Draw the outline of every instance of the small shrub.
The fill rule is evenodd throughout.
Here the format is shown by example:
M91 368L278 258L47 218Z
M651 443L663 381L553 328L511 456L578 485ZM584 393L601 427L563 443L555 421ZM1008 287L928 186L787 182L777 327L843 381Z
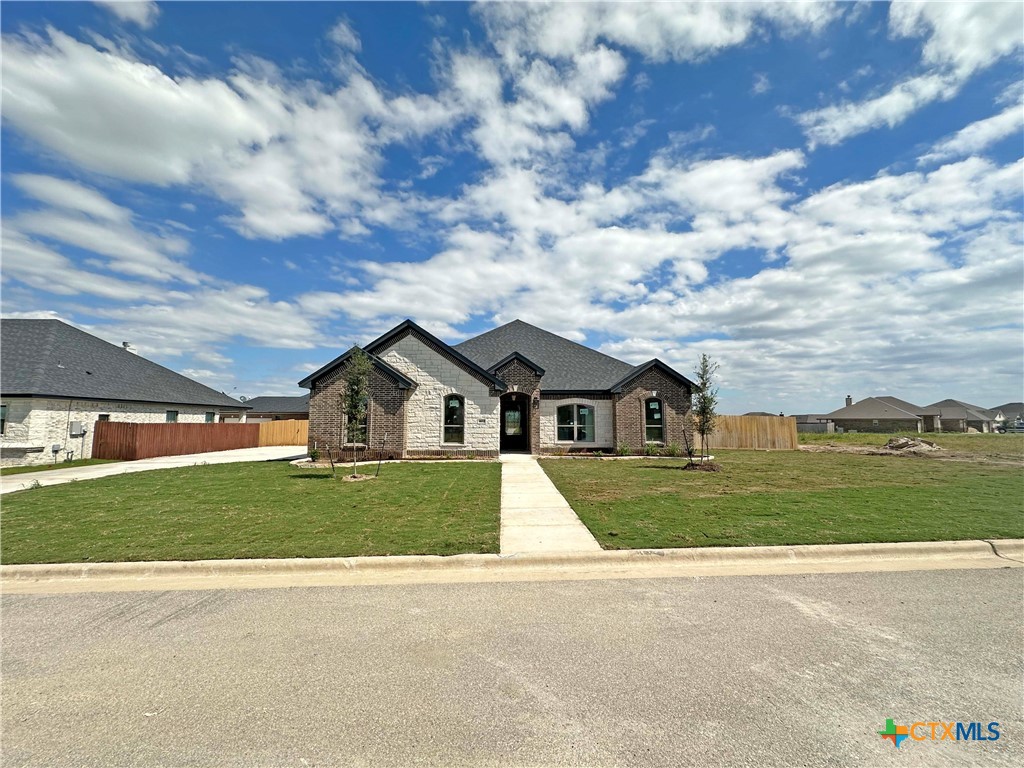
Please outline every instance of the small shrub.
M592 455L599 458L604 456L603 451L599 450L595 450Z
M621 443L617 446L616 453L621 456L627 456L631 454L631 450L628 445L624 443Z
M665 456L673 457L677 457L682 455L682 449L679 445L675 443L671 443L665 447L663 452Z
M465 453L465 457L470 460L475 459L476 455L476 451L468 451Z
M660 451L658 446L653 443L646 443L645 445L644 452L646 456L656 456L660 455Z

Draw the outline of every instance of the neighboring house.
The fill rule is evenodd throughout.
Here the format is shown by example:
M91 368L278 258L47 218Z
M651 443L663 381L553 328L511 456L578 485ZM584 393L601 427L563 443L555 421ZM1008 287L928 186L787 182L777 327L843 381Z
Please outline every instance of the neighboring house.
M927 432L938 431L936 421L937 413L935 409L921 407L891 396L869 397L854 403L851 397L847 395L845 407L820 417L832 421L837 431L875 432L884 433L905 431L914 432Z
M367 422L370 446L395 456L423 456L470 452L484 457L502 451L545 452L591 450L611 451L622 445L641 452L646 443L683 445L686 418L695 384L656 358L637 367L518 320L451 347L408 319L363 348L373 362ZM346 368L355 347L298 383L310 389L309 448L338 448L345 444L346 428L342 398Z
M937 410L942 424L941 431L948 432L958 431L964 432L972 428L980 432L991 432L994 426L1003 420L1003 415L1000 411L991 410L953 399L947 399L932 404L928 407Z
M247 407L226 395L139 356L126 346L119 347L57 320L8 319L0 323L0 462L3 466L49 463L70 457L87 458L91 457L93 424L97 421L215 423L224 412L241 413Z
M307 420L309 416L309 394L292 397L278 397L268 396L252 398L244 401L246 406L251 409L243 419L248 422L261 422L281 420Z
M1002 414L1005 422L1010 423L1020 420L1024 422L1024 402L1009 402L991 409L991 411Z
M819 414L798 414L793 417L796 422L797 433L834 433L835 429L835 424L827 415Z

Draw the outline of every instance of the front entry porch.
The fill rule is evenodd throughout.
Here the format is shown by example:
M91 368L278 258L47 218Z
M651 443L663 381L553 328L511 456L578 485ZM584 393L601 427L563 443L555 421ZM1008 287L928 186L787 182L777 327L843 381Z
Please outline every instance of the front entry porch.
M530 420L532 416L532 411L529 398L524 392L510 392L501 397L501 403L500 448L501 452L523 452L527 453L531 452L530 437Z

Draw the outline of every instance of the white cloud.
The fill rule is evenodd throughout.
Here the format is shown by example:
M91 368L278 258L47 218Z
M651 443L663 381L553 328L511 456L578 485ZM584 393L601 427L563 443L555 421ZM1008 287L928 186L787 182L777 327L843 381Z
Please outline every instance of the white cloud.
M343 49L355 52L359 52L362 47L360 39L347 19L341 17L330 30L327 35L330 40Z
M97 0L97 4L111 12L121 20L131 22L144 29L150 29L155 23L160 11L156 2L149 0Z
M753 85L752 84L751 92L755 95L761 95L771 90L772 85L768 76L766 73L756 73Z
M1024 101L1019 101L998 114L970 124L952 136L936 144L930 152L920 157L918 162L923 164L941 161L982 152L990 146L1014 134L1020 134L1024 127Z
M849 138L879 127L894 127L928 104L956 96L971 76L1024 46L1024 4L1009 2L914 2L893 2L889 9L889 31L893 37L925 37L921 59L924 72L898 82L885 92L860 101L850 101L807 112L796 117L809 139L810 146L839 144Z

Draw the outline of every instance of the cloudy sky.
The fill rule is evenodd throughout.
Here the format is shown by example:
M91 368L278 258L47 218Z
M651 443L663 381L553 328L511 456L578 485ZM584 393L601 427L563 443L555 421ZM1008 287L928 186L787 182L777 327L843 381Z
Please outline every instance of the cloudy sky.
M657 356L686 374L704 351L720 362L723 411L829 411L847 395L895 394L923 404L951 396L989 407L1024 396L1023 3L510 4L240 3L4 3L3 16L3 311L6 317L57 316L234 395L299 394L296 381L354 343L364 343L407 316L452 343L518 317L635 363Z

